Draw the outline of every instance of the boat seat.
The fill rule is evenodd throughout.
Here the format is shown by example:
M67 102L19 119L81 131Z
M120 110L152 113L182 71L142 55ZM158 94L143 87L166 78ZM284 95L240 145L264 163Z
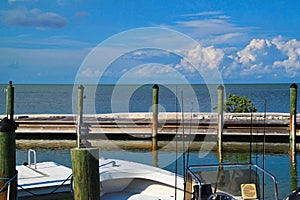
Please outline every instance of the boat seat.
M250 184L241 184L241 187L242 197L244 200L257 199L257 196L256 185L252 183L248 183Z

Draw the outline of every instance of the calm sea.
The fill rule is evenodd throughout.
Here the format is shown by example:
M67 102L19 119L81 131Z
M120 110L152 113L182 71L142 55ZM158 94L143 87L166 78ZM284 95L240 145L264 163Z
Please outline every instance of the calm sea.
M124 112L150 112L152 103L152 85L103 85L93 86L89 85L85 87L85 103L84 112L92 114ZM77 96L77 86L69 85L14 85L15 89L15 114L69 114L76 113L72 108L72 102L76 109ZM159 85L159 107L160 111L174 112L183 110L189 112L211 112L217 101L217 85ZM289 112L289 100L290 84L245 84L243 85L225 85L225 91L226 97L230 94L236 94L240 96L245 96L252 101L259 112L267 111L268 112ZM0 85L0 114L5 114L5 89L8 85ZM298 101L298 109L299 107L299 99Z

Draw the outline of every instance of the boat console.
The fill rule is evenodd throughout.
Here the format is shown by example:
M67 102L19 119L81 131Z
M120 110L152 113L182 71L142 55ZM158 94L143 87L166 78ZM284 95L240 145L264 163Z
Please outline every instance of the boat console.
M270 173L256 165L250 164L218 164L214 165L195 165L187 167L186 188L185 200L189 199L196 200L223 200L266 199L264 198L278 200L278 191L276 178Z

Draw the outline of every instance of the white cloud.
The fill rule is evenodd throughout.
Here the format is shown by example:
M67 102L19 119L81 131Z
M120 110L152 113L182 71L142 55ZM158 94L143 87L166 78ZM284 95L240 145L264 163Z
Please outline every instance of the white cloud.
M234 44L243 44L249 41L249 34L253 29L253 27L243 27L238 25L234 23L230 20L231 18L222 12L218 11L210 11L208 12L204 12L188 14L180 15L180 19L175 22L173 26L168 26L171 28L177 30L186 34L200 41L202 45L219 45L219 44L223 45L225 44L231 46Z
M174 83L178 84L182 83L183 84L189 83L188 82L185 78L185 76L175 69L173 65L172 64L164 65L157 63L148 63L142 65L136 66L125 72L119 79L119 83L144 83L142 84L149 83L159 83L159 84L163 83L174 84Z
M176 66L178 67L176 68L182 68L186 71L190 71L192 73L194 72L195 68L200 71L212 69L217 69L219 65L223 58L224 54L222 50L214 47L213 46L203 47L199 44L199 45L185 53L186 55L185 59L182 59L180 64ZM194 67L190 66L191 63Z
M272 77L276 78L289 77L295 77L300 75L300 42L294 39L287 41L283 41L281 37L277 37L272 40L262 39L255 39L251 40L247 46L243 49L239 51L235 54L227 55L232 62L223 63L225 66L223 70L223 74L227 77L232 77L236 76L256 78L268 78Z
M38 1L36 0L8 0L8 3L12 3L21 2L27 2Z
M27 8L23 7L18 7L18 8L11 10L4 10L0 11L0 22L10 26L23 27L33 27L40 30L51 29L57 29L62 28L67 25L68 22L67 19L60 15L56 13L52 12L43 12L39 9L35 8L35 9L28 10Z
M170 55L170 52L161 50L145 48L146 49L142 49L134 51L133 52L126 55L125 56L126 58L139 60L150 59L156 57L166 57Z
M175 28L187 33L192 33L192 35L197 37L207 35L205 36L212 34L214 35L231 33L244 31L247 29L239 27L238 27L224 19L198 19L194 20L178 21L177 20Z
M287 73L294 77L300 74L300 41L298 41L295 39L290 40L286 42L279 40L281 39L275 38L273 41L277 46L287 57L287 58L283 60L279 60L274 63L274 66L279 67L284 67Z
M93 68L87 68L82 71L81 72L80 76L87 78L96 78L94 77L98 78L102 72L100 69L96 69L96 70Z
M244 49L238 52L237 51L238 58L238 62L242 63L244 65L251 65L251 63L268 64L274 64L271 62L273 62L279 57L277 57L280 53L280 52L275 44L268 40L260 39L253 39Z

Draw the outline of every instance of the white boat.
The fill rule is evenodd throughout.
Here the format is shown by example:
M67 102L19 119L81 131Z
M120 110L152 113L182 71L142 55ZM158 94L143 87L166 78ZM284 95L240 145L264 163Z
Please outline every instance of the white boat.
M100 159L100 192L101 200L116 200L114 199L123 200L127 199L134 200L154 200L156 199L165 200L184 199L184 182L183 178L171 172L158 168L134 162L112 159Z
M184 183L183 178L171 172L158 168L138 163L115 159L101 159L99 161L100 183L101 200L105 200L116 199L120 200L125 199L136 200L159 199L164 200L179 199L183 199L184 192ZM16 167L18 171L18 197L23 197L45 195L53 195L63 193L72 193L72 178L71 180L72 169L56 163L54 162L43 162L37 163L35 151L29 149L28 156L28 163ZM30 157L30 153L34 153L34 161L31 165Z
M21 165L16 165L16 169L18 172L18 197L23 197L45 195L50 195L69 192L71 191L71 185L72 169L54 162L44 162L36 163L36 152L31 149L28 152L28 162ZM34 161L35 162L31 163L30 154L34 155Z
M278 200L277 180L272 174L256 165L250 164L227 164L205 165L196 165L188 166L186 178L186 187L184 187L184 178L166 170L139 163L115 159L107 159L101 158L99 161L100 185L100 200L153 200L157 199L164 200L172 200L176 199L181 200L231 200L254 199L263 199ZM30 152L36 153L30 149L28 156L28 165L17 165L18 175L18 197L55 194L64 193L69 193L72 197L72 178L71 180L72 169L53 162L46 162L36 163L36 158L33 164L30 163Z

